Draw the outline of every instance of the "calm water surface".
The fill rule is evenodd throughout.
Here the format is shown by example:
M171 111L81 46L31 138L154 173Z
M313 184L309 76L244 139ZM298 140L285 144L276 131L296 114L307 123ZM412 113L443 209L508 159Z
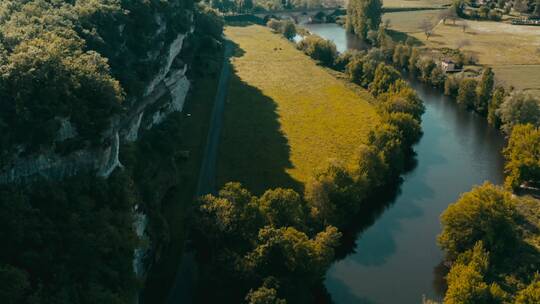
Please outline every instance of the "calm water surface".
M436 243L436 237L440 230L439 216L446 207L474 185L489 181L496 183L502 183L503 160L500 152L504 144L502 136L496 131L488 126L483 118L459 108L454 102L437 91L412 80L411 85L417 90L426 107L422 124L424 135L416 147L418 165L404 176L404 181L396 198L371 226L359 234L356 240L356 249L344 259L336 262L328 272L325 284L335 304L376 303L384 304L388 303L415 304L421 303L423 295L433 299L439 299L441 295L441 275L438 267L442 259L442 254ZM335 42L340 52L359 44L357 39L351 40L342 28L334 24L305 25L310 31Z

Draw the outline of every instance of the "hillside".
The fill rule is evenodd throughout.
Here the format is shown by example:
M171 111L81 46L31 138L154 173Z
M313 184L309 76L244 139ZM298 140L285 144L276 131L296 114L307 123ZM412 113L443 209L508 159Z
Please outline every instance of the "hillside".
M321 166L333 158L352 162L356 147L365 140L368 132L379 121L375 110L364 98L353 91L301 52L295 49L293 44L264 27L252 25L246 27L230 26L225 29L226 36L238 46L233 62L234 74L231 80L225 114L218 168L218 185L231 181L239 181L255 192L259 192L270 187L293 187L297 189Z

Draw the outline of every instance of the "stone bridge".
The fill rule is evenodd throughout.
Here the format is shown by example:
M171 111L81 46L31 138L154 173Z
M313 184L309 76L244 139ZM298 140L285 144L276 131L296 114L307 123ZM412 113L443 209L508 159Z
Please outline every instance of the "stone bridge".
M300 23L301 19L308 19L320 13L324 13L326 16L334 14L345 15L345 8L341 7L330 7L332 8L327 8L295 9L282 10L268 11L253 13L257 17L266 20L273 16L282 19L293 19L296 23Z

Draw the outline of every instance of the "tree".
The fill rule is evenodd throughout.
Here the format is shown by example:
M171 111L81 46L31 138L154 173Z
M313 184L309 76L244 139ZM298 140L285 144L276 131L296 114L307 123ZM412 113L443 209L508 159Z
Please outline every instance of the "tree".
M268 190L259 198L258 205L261 213L266 219L267 223L275 227L284 227L293 226L302 229L305 225L308 212L307 207L298 193L290 189L285 189L277 188L279 189Z
M474 107L477 112L482 115L486 115L488 110L489 105L489 101L491 100L494 83L494 74L491 68L487 66L483 71L481 78L477 86L476 91L476 101Z
M247 304L286 304L287 302L286 300L278 298L276 289L262 286L255 290L250 290L246 297Z
M488 114L487 118L489 124L497 128L499 128L501 123L500 118L497 112L504 100L506 95L505 89L502 87L497 87L494 92L493 95L491 102L489 103L488 110Z
M502 125L502 129L509 135L514 125L519 124L531 124L537 127L540 123L540 108L539 101L531 95L521 92L515 92L505 98L499 109L496 113L500 117Z
M431 72L430 79L431 80L429 80L432 85L436 87L443 87L445 83L446 77L446 75L440 66L435 66Z
M525 182L531 182L536 183L540 182L540 132L537 128L530 124L522 125L514 125L507 147L503 151L506 160L505 169L506 176L505 185L511 189L515 189Z
M518 293L515 299L515 304L531 304L540 303L540 279L539 281L537 277L532 283L522 290L518 292Z
M408 69L413 75L416 75L418 72L417 64L420 59L420 50L418 49L419 48L413 47L409 58Z
M438 238L439 245L443 248L449 260L454 260L461 254L473 247L478 241L482 241L485 249L493 254L493 259L498 260L509 256L509 250L515 246L517 240L515 219L516 213L514 200L509 192L505 192L502 188L486 183L481 186L474 187L471 191L462 195L458 201L450 205L441 215L442 231Z
M2 299L3 303L10 304L24 303L23 297L29 290L30 285L28 279L28 275L23 271L14 267L7 265L0 265L0 298Z
M397 127L400 131L402 135L402 140L403 144L407 147L411 146L419 140L422 134L420 123L410 114L401 112L393 112L395 113L390 113L386 119L385 118L386 122Z
M428 18L426 18L421 21L419 25L419 29L423 31L426 36L426 40L430 40L429 39L433 32L434 26L432 21Z
M462 80L459 87L457 99L457 103L466 107L470 109L474 108L474 104L476 99L476 92L477 82L475 79L467 78Z
M332 261L334 254L334 248L338 245L341 235L335 227L328 226L324 231L317 234L314 238L310 239L306 234L291 227L276 228L268 227L262 228L255 240L255 247L244 259L243 263L250 272L262 277L275 276L276 278L289 277L300 277L308 281L314 282L322 276Z
M444 303L451 304L475 303L476 304L490 304L495 303L490 301L490 294L489 285L485 282L484 274L487 270L488 264L488 254L483 247L482 242L480 241L468 252L464 253L459 262L452 266L447 278L448 289L444 299ZM467 259L463 257L468 256Z
M411 53L411 52L410 48L406 45L400 43L395 46L394 51L392 58L392 62L393 62L395 66L399 67L401 69L406 69L408 66L409 61Z
M420 79L424 82L429 83L429 82L431 78L432 72L436 67L437 66L434 61L430 58L424 57L417 62L417 67L420 73Z
M535 5L534 12L533 10L533 15L537 17L540 17L540 0L536 0Z
M451 76L446 77L444 85L444 94L448 96L456 97L458 94L461 80L462 79L455 76L449 75Z
M348 2L347 11L347 20L346 27L348 31L357 35L361 38L365 40L369 31L377 31L382 19L382 2L379 0L352 0Z
M337 50L335 45L332 41L324 39L318 36L314 35L309 35L302 40L298 44L298 48L314 59L319 61L327 66L332 66L334 63L337 56Z
M380 63L375 71L373 82L369 86L369 90L375 97L383 93L387 92L391 85L395 83L400 77L399 72L392 67L383 63Z
M287 20L283 22L281 30L285 38L289 40L293 39L296 35L296 27L294 23L291 20Z

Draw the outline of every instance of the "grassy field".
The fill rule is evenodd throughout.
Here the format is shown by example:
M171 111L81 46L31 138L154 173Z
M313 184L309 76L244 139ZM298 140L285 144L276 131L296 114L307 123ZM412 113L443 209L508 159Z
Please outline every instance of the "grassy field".
M421 41L425 47L432 49L449 48L456 48L461 41L468 41L468 45L464 46L462 50L476 57L480 64L493 67L498 81L514 88L527 90L536 94L540 94L540 27L528 26L517 26L499 22L477 21L466 21L468 27L464 32L461 24L465 21L459 20L454 25L450 20L446 24L438 23L432 36L427 40L425 34L417 27L421 20L429 18L436 22L438 11L415 11L411 12L402 12L385 14L385 18L391 19L391 29L406 33Z
M384 0L382 5L386 8L416 8L420 7L425 8L442 7L440 6L451 4L451 0Z
M256 194L273 187L292 187L301 191L304 182L309 179L318 167L333 159L352 163L357 146L364 142L369 131L379 120L373 107L364 98L294 47L292 43L262 26L251 25L243 27L226 27L226 36L237 45L237 52L232 61L234 73L230 83L218 163L218 186L230 181L240 181Z
M421 10L417 11L401 12L387 13L383 15L383 21L390 20L390 29L398 30L402 32L409 33L415 33L419 32L419 24L422 20L429 19L434 23L438 21L438 17L441 11L442 10Z

